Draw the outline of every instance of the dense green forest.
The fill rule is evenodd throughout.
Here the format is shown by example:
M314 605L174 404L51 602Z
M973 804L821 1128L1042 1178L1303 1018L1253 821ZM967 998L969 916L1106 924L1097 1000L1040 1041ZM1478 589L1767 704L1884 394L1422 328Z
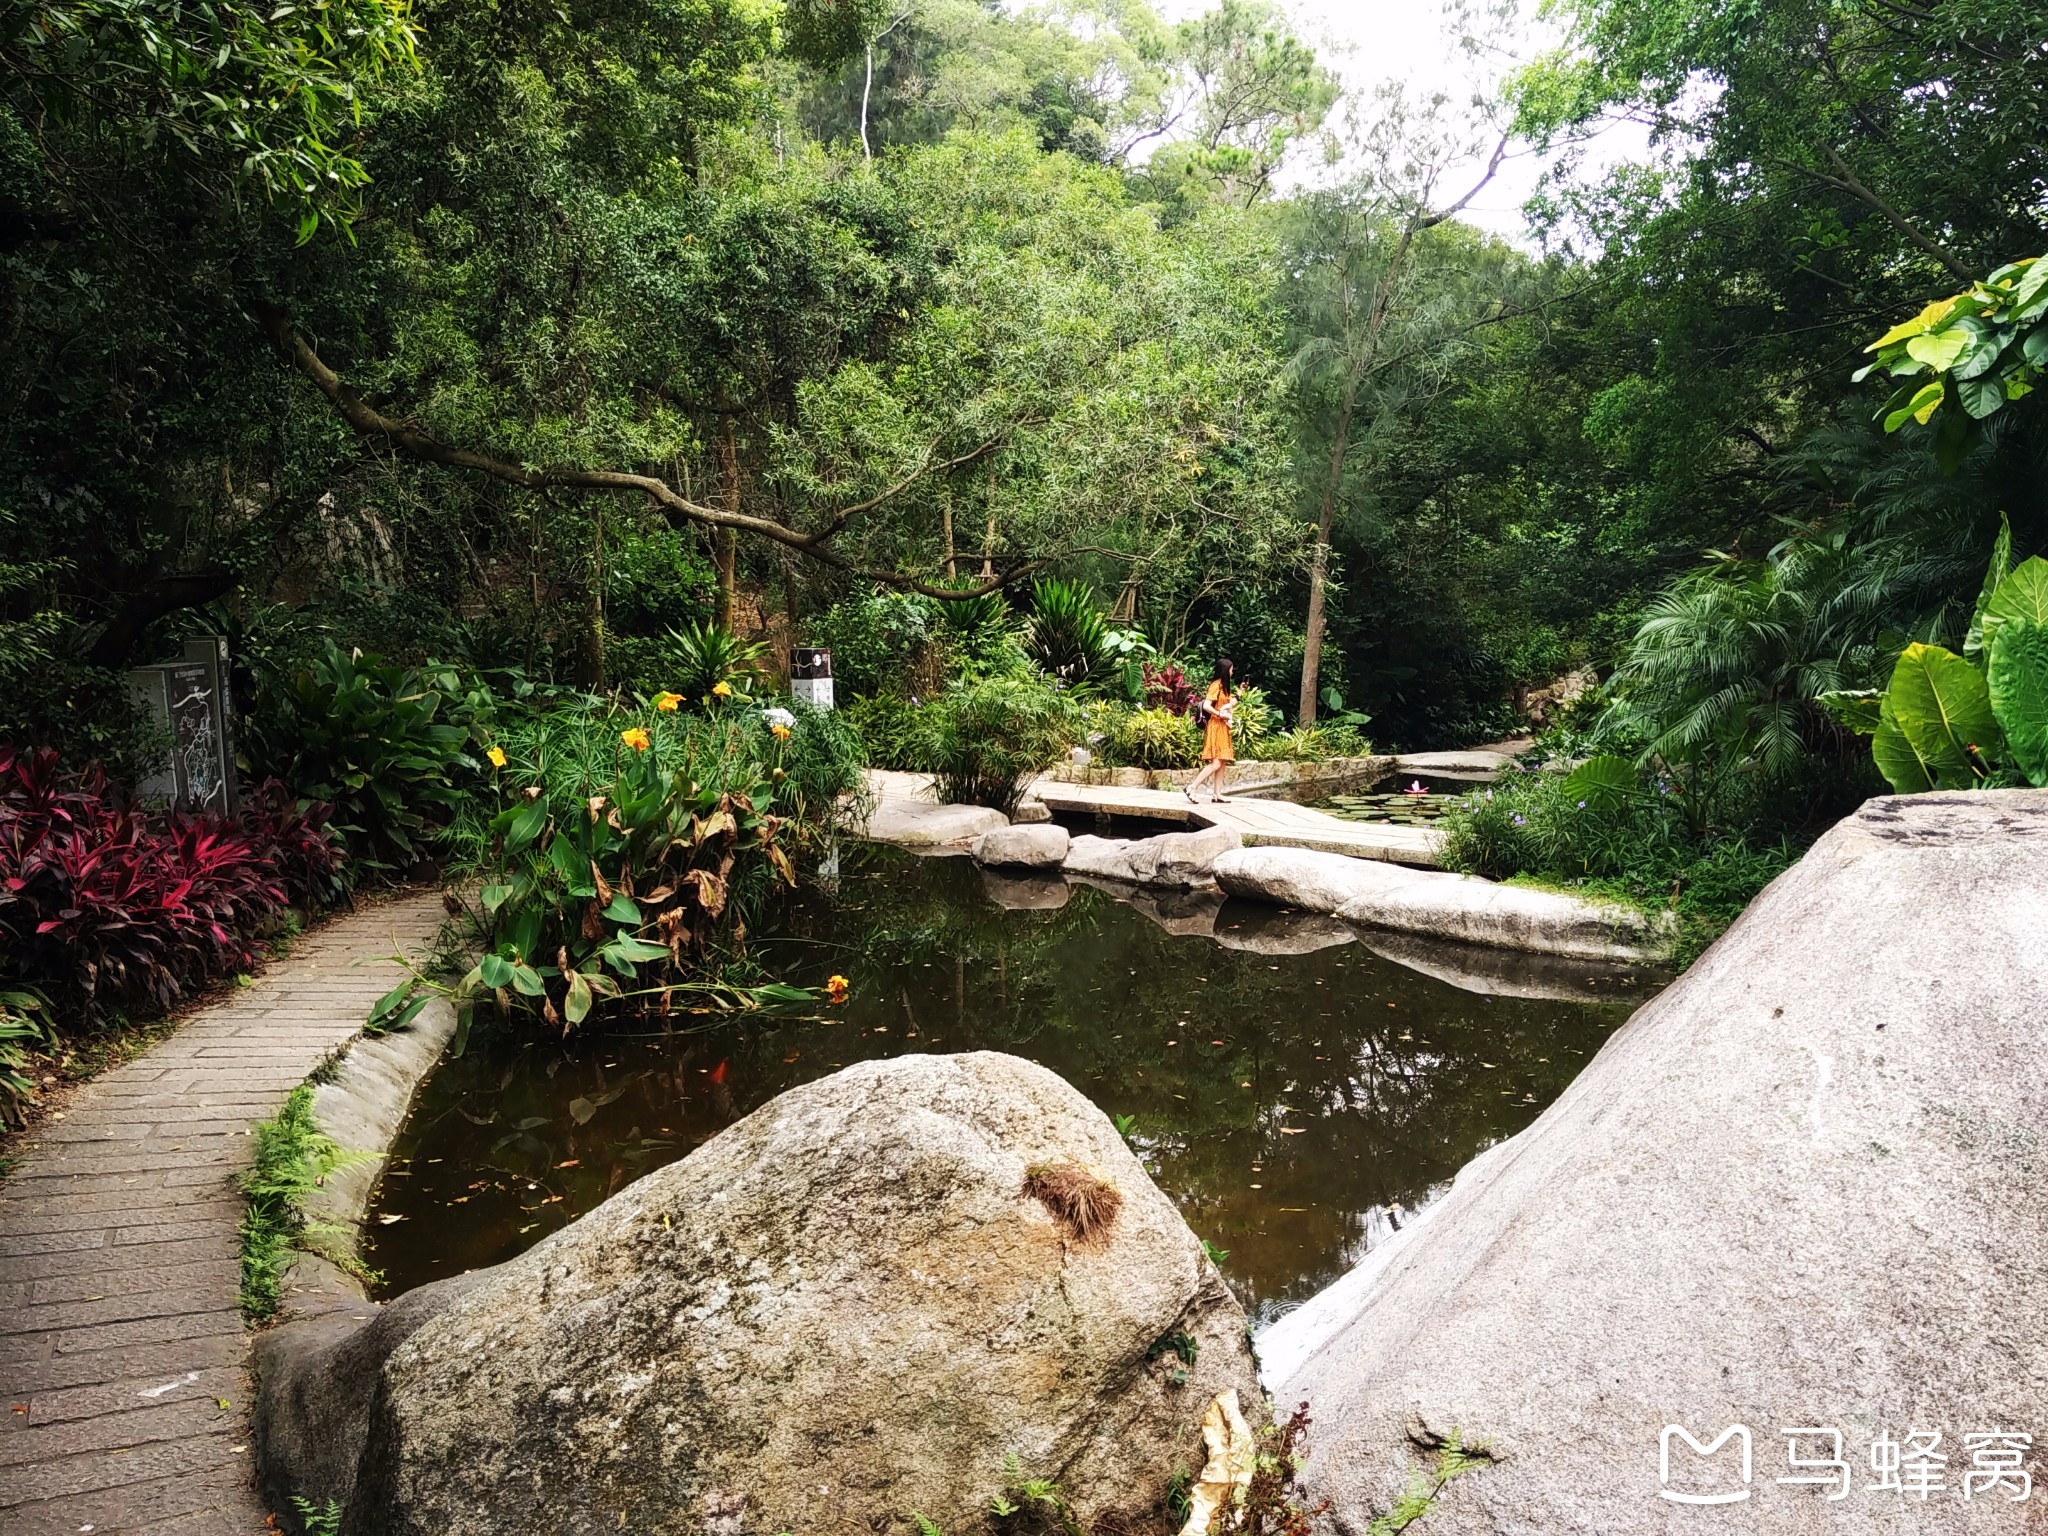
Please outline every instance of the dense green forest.
M649 637L713 613L791 641L847 597L1077 577L1169 654L1228 652L1291 714L1332 687L1389 742L1437 747L1513 728L1512 694L1579 666L1621 667L1646 612L1661 646L1740 647L1729 678L1637 665L1654 725L1711 689L1714 710L1836 750L1798 703L1817 664L1869 681L1897 635L1956 624L2004 510L2023 549L2043 535L2040 412L2015 410L1956 467L1937 464L1924 429L1886 436L1852 370L1891 320L2042 244L2048 68L2041 7L2014 0L1895 7L1880 0L1573 0L1568 46L1513 76L1504 102L1350 101L1277 9L1241 0L1170 26L1138 4L1037 11L951 0L408 5L374 0L262 11L70 0L5 7L0 135L0 486L6 733L106 751L120 723L111 673L192 628L225 626L248 647L305 646L310 636L592 685L642 682ZM1555 147L1614 114L1649 121L1663 159L1588 179L1564 162L1534 206L1545 255L1458 223L1446 163L1494 140ZM1317 688L1300 689L1313 586L1322 586ZM1310 162L1318 190L1282 191L1281 164Z
M1223 653L1252 684L1243 745L1292 756L1453 746L1524 730L1523 700L1569 674L1599 685L1550 721L1545 750L1593 776L1546 775L1459 814L1452 860L1491 874L1618 882L1630 898L1732 909L1834 814L1881 787L2015 782L2035 775L2018 671L2036 615L1989 648L1994 589L2048 538L2042 289L2021 264L2048 244L2048 11L2036 0L1558 0L1554 49L1465 100L1393 86L1351 95L1279 6L1253 0L1165 20L1137 0L1018 7L970 0L334 0L260 8L169 0L0 0L0 744L54 749L24 804L98 761L118 786L151 751L123 675L202 631L231 639L249 774L333 818L356 869L406 869L428 843L503 858L541 835L539 819L471 814L503 769L571 805L549 699L606 753L726 753L729 779L825 805L860 759L909 767L996 747L945 782L1004 804L1016 775L1076 739L1152 767L1192 761L1184 688ZM739 759L710 715L664 736L678 699L713 708L797 644L831 644L850 726L748 724ZM1509 155L1549 165L1516 243L1461 217ZM1611 165L1585 148L1615 119L1647 131L1648 154ZM1442 42L1477 49L1504 16L1454 11ZM1955 686L1977 699L1968 741L1938 695Z

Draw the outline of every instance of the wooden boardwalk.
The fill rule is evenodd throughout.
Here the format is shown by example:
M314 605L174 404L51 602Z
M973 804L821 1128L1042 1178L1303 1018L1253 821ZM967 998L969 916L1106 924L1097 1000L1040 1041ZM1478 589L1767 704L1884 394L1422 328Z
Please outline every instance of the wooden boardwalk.
M1436 834L1425 828L1393 824L1352 822L1288 801L1234 798L1224 802L1190 803L1183 793L1138 788L1072 784L1041 780L1030 793L1056 814L1141 818L1187 826L1222 826L1239 832L1247 846L1291 847L1431 868L1439 865Z

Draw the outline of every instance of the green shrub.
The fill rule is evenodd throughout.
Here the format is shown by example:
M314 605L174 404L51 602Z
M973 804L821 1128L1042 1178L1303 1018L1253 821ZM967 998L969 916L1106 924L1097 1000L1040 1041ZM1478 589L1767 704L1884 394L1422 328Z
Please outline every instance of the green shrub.
M929 762L924 753L924 738L921 722L922 707L894 695L880 694L855 699L845 710L837 712L858 735L865 761L875 767L910 772L930 772Z
M690 623L667 631L667 649L675 669L674 680L665 686L695 704L707 701L721 685L735 695L750 695L758 685L758 665L767 650L764 643L739 639L729 631L709 623Z
M389 870L407 867L437 848L451 819L482 779L479 756L497 706L488 688L448 667L399 668L370 653L348 652L329 641L299 665L259 681L259 708L250 722L248 756L256 777L277 777L301 797L333 805L333 827L349 846L350 868Z
M47 1026L38 1017L47 1018L48 1002L39 991L23 988L0 991L0 1124L20 1128L25 1122L24 1107L36 1097L37 1086L33 1073L33 1054L50 1042Z
M685 544L680 530L660 527L648 533L628 530L607 550L604 575L604 605L607 624L621 637L655 637L667 630L711 621L716 590L716 576L707 560Z
M1280 711L1269 702L1265 690L1256 684L1244 683L1237 690L1237 701L1233 709L1233 750L1240 757L1258 757L1266 740L1284 727L1284 719Z
M1071 686L1090 680L1091 674L1104 665L1111 629L1092 591L1083 583L1043 579L1034 584L1025 633L1027 655L1041 670Z
M1116 712L1105 746L1106 753L1115 763L1148 769L1177 769L1195 766L1199 759L1203 732L1191 717L1175 714L1166 709L1146 708Z
M884 694L918 698L937 691L953 662L956 638L939 610L949 606L919 594L888 591L843 600L806 628L813 642L832 651L835 692L842 701Z
M1695 830L1682 804L1681 787L1669 779L1641 772L1624 759L1596 756L1569 773L1532 770L1511 773L1490 789L1469 794L1450 804L1440 822L1444 866L1494 879L1517 877L1585 889L1591 894L1677 914L1674 963L1686 965L1735 919L1760 889L1798 858L1797 846L1787 838L1759 846L1739 836Z
M1275 732L1258 740L1244 755L1261 760L1278 761L1321 761L1334 758L1364 756L1370 753L1370 745L1353 726L1320 724Z
M937 777L938 796L943 802L981 804L1014 814L1026 777L1047 768L1080 737L1084 716L1072 695L1033 678L1000 678L959 685L925 707L922 720L922 752Z

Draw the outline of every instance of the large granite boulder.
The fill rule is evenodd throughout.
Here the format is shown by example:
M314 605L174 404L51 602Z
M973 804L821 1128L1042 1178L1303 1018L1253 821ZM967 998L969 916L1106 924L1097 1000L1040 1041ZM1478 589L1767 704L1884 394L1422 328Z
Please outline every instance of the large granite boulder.
M1419 1527L1436 1536L1512 1533L1742 1533L1747 1536L2040 1531L2040 1494L2018 1503L2019 1470L2041 1475L2038 1446L1971 1436L2040 1436L2048 1425L2048 1192L2048 791L2007 791L1877 799L1831 831L1675 985L1636 1014L1533 1126L1472 1162L1435 1207L1337 1288L1261 1336L1279 1405L1309 1400L1315 1420L1307 1480L1335 1531L1361 1536L1454 1436L1487 1449L1480 1466L1445 1485Z
M1670 947L1666 926L1631 908L1561 893L1495 883L1478 877L1409 868L1383 861L1294 848L1250 847L1223 854L1213 861L1212 875L1228 894L1332 915L1358 926L1585 959L1630 962L1655 961Z
M1243 839L1234 829L1208 826L1197 831L1163 834L1136 840L1112 839L1086 835L1072 838L1063 867L1068 874L1138 885L1187 888L1211 883L1213 866L1218 857L1240 847Z
M920 1514L947 1530L972 1529L1004 1484L1006 1455L1029 1475L1057 1478L1081 1519L1155 1523L1174 1473L1201 1460L1201 1413L1219 1390L1257 1391L1242 1313L1186 1225L1100 1112L1052 1072L1008 1055L976 1053L864 1063L786 1094L507 1264L401 1299L370 1324L342 1334L334 1317L273 1331L260 1344L262 1472L273 1489L341 1499L352 1536L527 1536L531 1533L911 1532Z
M1068 854L1070 835L1064 827L1049 823L1009 825L982 833L974 841L970 850L973 858L984 866L1046 870L1058 870Z

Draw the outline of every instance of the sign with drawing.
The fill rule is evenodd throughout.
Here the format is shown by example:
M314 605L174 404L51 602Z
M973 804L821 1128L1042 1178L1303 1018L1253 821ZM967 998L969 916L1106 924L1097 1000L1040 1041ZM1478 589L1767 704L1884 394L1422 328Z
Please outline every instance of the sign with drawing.
M158 771L139 785L143 796L163 799L179 810L208 810L231 816L239 808L233 757L226 640L214 635L187 640L181 659L133 669L130 674L131 695L169 740L168 754Z

